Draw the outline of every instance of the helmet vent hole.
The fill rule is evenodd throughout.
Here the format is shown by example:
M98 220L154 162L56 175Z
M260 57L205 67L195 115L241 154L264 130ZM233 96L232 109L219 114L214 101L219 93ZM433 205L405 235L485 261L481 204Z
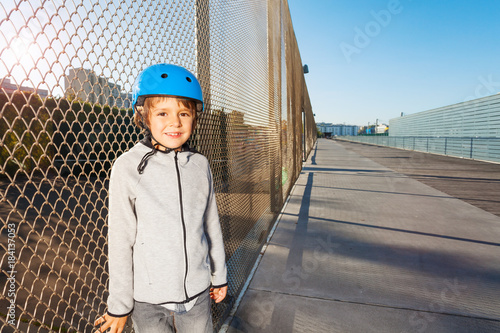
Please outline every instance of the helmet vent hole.
M191 78L187 77L186 76L186 80L189 82L192 82Z
M161 78L165 78L164 79L168 77L168 74L164 73L162 75L161 73Z

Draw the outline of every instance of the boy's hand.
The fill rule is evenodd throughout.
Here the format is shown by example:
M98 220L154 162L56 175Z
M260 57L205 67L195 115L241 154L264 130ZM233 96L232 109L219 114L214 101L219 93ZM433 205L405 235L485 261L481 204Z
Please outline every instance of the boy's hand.
M120 317L114 317L107 314L106 314L99 318L95 321L94 326L103 325L101 326L100 326L97 332L101 333L106 331L109 327L110 329L109 333L121 333L123 330L125 326L128 316Z
M226 296L228 287L226 286L219 288L211 288L210 293L210 297L215 300L216 303L218 303L222 301Z

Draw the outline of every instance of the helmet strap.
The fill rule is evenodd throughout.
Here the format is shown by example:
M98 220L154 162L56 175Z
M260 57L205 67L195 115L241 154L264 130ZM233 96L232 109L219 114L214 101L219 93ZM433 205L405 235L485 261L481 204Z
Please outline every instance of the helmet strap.
M165 152L168 153L177 149L181 147L182 146L175 148L171 148L167 147L159 142L160 141L156 140L149 129L148 127L147 131L149 132L149 136L151 137L153 147L155 147L155 149L160 150L157 146L161 146L165 148Z

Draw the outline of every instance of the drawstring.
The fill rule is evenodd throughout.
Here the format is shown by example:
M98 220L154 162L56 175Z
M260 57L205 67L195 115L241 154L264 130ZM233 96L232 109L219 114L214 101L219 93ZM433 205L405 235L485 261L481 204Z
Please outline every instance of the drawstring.
M151 151L145 154L141 160L137 168L139 174L143 174L145 168L149 159L156 154L159 149L158 148L160 145L164 147L166 147L160 144L158 144L153 146ZM174 149L168 148L167 148L164 152L168 153L175 150Z
M156 154L157 150L158 149L153 148L150 152L146 153L141 160L141 161L137 168L137 169L140 175L141 174L143 173L146 166L149 158Z

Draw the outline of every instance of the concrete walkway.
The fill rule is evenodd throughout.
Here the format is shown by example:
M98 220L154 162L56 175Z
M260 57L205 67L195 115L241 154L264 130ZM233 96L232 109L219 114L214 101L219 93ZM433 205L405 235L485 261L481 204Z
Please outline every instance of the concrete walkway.
M227 331L232 332L453 332L500 332L500 217L487 212L374 162L331 140L319 140L300 176L256 271Z

